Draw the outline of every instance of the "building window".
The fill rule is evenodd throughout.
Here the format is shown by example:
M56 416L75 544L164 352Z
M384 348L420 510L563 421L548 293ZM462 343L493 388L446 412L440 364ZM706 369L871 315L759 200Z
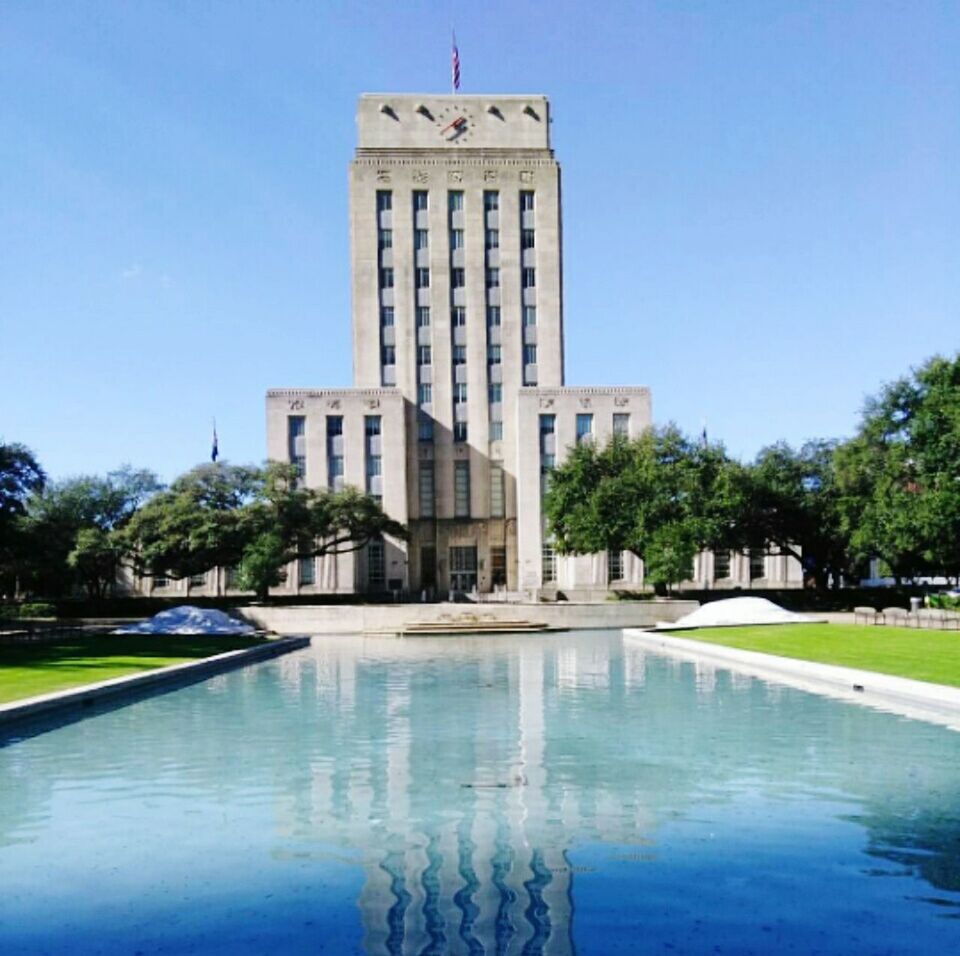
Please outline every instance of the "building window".
M761 549L754 548L749 550L749 573L751 581L765 577L765 552Z
M501 325L501 308L498 306L487 306L487 325L493 327L497 327Z
M459 306L454 306L451 310L451 325L454 327L462 327L466 325L466 311L465 307Z
M489 471L490 483L490 518L503 518L505 513L504 474L502 465L498 463L491 463Z
M450 229L450 246L451 250L459 249L464 247L464 231L461 229Z
M204 587L206 583L206 574L203 573L191 575L189 578L189 586L192 588Z
M420 383L417 387L417 400L419 405L424 405L432 403L432 385L429 383Z
M428 207L428 193L425 191L418 191L413 191L413 207L415 211L425 211Z
M420 552L420 583L422 588L432 588L436 586L436 548L432 546L423 546Z
M382 496L382 488L381 473L382 465L380 439L381 431L381 416L365 416L365 463L366 493L379 500Z
M500 345L488 345L487 352L488 364L500 364L502 360L502 351Z
M613 413L613 435L616 437L629 438L629 433L630 417L629 413Z
M435 513L435 490L434 461L424 460L419 463L419 512L421 518L434 517Z
M420 366L429 366L432 362L432 348L428 345L424 346L422 345L417 347L417 361Z
M453 400L455 404L465 403L467 400L467 383L453 383Z
M533 211L534 209L534 191L520 191L520 208L522 212Z
M420 412L418 416L418 442L432 442L433 438L433 419L424 412Z
M304 479L306 472L305 417L306 416L288 416L288 456L291 463L295 466L297 478Z
M455 461L454 466L454 517L461 518L470 516L470 478L469 461Z
M394 326L395 320L394 306L385 306L381 308L381 325L385 327L390 327Z
M534 288L536 285L536 272L535 268L530 267L526 267L521 270L522 278L522 288Z
M499 229L487 229L485 236L485 244L487 249L499 249Z
M316 584L315 563L315 559L313 555L306 557L302 557L298 559L298 579L300 586L308 586Z
M369 589L373 591L381 591L385 589L385 551L383 539L370 541L367 547L367 579Z
M394 284L394 270L390 267L380 268L380 288L385 289L393 288Z
M523 360L525 365L535 365L537 362L537 346L533 344L523 345Z
M392 248L392 230L388 229L382 229L378 231L378 245L380 250Z
M494 211L499 209L499 193L495 191L484 191L484 207L485 211Z
M430 272L429 268L421 268L423 267L415 269L415 280L416 288L428 288L430 284Z
M556 456L555 449L555 426L556 422L555 415L540 415L539 428L541 489L541 497L546 493L549 483L549 475L555 465Z
M415 250L419 250L428 248L428 230L424 229L414 229L414 246Z
M492 288L496 288L500 286L500 272L499 268L488 268L486 271L486 286L488 289Z
M333 490L338 490L342 489L344 469L343 446L343 416L327 416L326 421L327 462L328 466L328 487Z
M450 212L462 211L464 198L462 191L450 191L448 194L448 207Z
M465 270L459 267L450 269L451 283L451 289L462 288L465 284Z
M239 572L239 568L235 565L232 565L225 568L225 589L235 589L237 586Z
M578 445L593 439L593 414L576 414L576 441Z
M501 403L502 401L502 392L503 388L502 383L492 383L488 385L488 400L490 404Z
M503 422L498 420L489 422L489 439L492 441L498 441L503 439Z
M557 578L557 569L556 552L552 544L545 542L542 546L542 584L554 583Z
M429 327L431 322L430 315L430 307L417 307L416 312L416 320L418 328Z
M523 326L535 326L537 319L537 311L535 306L523 306Z
M160 589L170 587L171 582L167 575L162 573L153 574L153 585L154 589Z
M468 437L467 422L463 421L454 422L453 431L453 438L454 442L466 442Z
M624 580L624 555L623 551L617 550L608 550L607 554L608 574L608 583L620 581Z
M377 211L386 211L392 209L392 195L390 191L378 190L376 195Z
M731 575L731 556L728 550L714 552L714 580L718 580L729 579Z
M490 546L491 585L496 586L506 586L507 582L506 546Z
M382 346L381 353L382 351L382 365L396 365L396 350L395 346Z
M454 345L452 348L452 365L459 365L466 364L467 357L466 352L466 346L462 345Z
M521 230L521 248L525 250L535 248L535 230L526 228Z

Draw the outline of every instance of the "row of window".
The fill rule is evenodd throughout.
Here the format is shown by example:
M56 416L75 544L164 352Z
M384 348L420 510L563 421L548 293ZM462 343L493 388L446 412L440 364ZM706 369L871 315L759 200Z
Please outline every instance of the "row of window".
M364 459L367 493L379 499L382 495L380 476L382 472L381 436L382 424L381 416L364 416ZM327 485L332 490L342 490L344 477L344 445L343 416L326 416ZM306 473L305 416L288 416L288 455L290 462L296 466L298 478L303 479Z
M464 195L461 190L448 191L448 208L449 212L462 211L464 207ZM388 190L378 190L377 195L377 212L392 211L392 192ZM413 191L412 198L414 211L427 211L429 200L427 191ZM499 210L499 193L495 191L485 191L483 196L484 210L490 212ZM522 190L520 194L520 205L521 211L534 211L534 191Z
M418 484L419 512L421 518L431 518L436 516L435 462L431 460L422 460L419 466ZM471 483L469 461L456 461L454 465L454 518L470 518L470 493ZM505 516L505 479L502 464L492 461L489 468L489 514L491 518L501 518Z
M391 266L381 266L379 270L379 289L393 289L395 282L395 269ZM465 269L461 267L450 267L450 286L452 290L464 288L466 284ZM426 267L417 267L414 271L414 285L418 289L430 288L430 269ZM532 289L536 287L536 269L532 267L523 267L521 271L521 286L525 289ZM500 269L495 267L486 268L485 289L494 289L500 287Z

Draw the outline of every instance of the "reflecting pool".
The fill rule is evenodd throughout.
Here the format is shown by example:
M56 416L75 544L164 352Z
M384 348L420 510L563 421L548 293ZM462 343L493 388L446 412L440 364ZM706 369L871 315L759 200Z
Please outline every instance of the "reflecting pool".
M596 631L556 635L404 639L317 638L309 649L39 733L23 730L0 745L0 952L7 953L532 953L701 952L933 953L957 950L960 936L960 733L653 654L623 642L620 632Z

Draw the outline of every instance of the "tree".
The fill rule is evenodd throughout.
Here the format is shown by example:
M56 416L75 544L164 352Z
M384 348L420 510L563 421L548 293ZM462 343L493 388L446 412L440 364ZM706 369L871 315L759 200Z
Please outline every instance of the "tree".
M852 550L862 560L879 555L898 579L923 574L943 574L955 577L960 573L960 353L951 359L935 357L910 375L887 385L866 403L857 436L837 450L836 464L841 520L850 537Z
M34 590L50 595L67 594L79 584L94 598L104 596L114 582L119 567L106 561L105 536L116 532L126 524L145 501L161 487L153 472L124 466L104 476L85 475L50 484L27 501L27 513L22 522L24 533L30 544L30 559L23 571ZM84 531L92 532L80 542L77 537ZM90 549L95 547L99 555L94 561Z
M29 551L23 527L23 518L26 513L26 503L31 495L41 492L46 482L46 476L32 452L20 443L0 443L0 593L15 592L20 571Z
M736 522L741 547L763 548L770 553L788 555L801 562L818 586L825 587L830 579L838 585L842 574L850 572L849 536L845 531L841 517L834 463L837 442L825 440L806 442L798 451L783 442L761 449L753 465L742 469Z
M339 492L301 487L294 465L270 463L263 469L222 464L202 465L176 480L167 491L156 496L139 511L123 531L122 545L141 575L160 573L176 578L202 573L216 566L238 567L238 584L266 600L269 588L283 582L287 565L296 559L357 550L383 535L406 539L406 528L386 515L376 500L350 487Z
M740 486L736 464L727 458L722 446L693 443L672 426L651 430L632 442L617 437L602 448L587 442L573 448L566 462L550 472L544 502L549 532L559 553L585 554L606 550L629 550L645 561L646 578L656 585L671 585L690 577L695 554L704 547L735 547L735 517Z

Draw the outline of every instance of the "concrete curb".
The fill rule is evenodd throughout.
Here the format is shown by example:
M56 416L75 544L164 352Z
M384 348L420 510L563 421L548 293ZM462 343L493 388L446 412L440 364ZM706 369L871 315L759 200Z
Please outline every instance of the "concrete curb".
M654 652L729 669L811 692L960 730L960 688L957 688L851 668L806 661L722 646L640 629L626 628L623 635L630 641Z
M285 637L278 640L205 658L37 696L0 705L0 727L19 721L80 707L105 699L172 683L188 683L218 673L282 655L309 645L310 637Z

